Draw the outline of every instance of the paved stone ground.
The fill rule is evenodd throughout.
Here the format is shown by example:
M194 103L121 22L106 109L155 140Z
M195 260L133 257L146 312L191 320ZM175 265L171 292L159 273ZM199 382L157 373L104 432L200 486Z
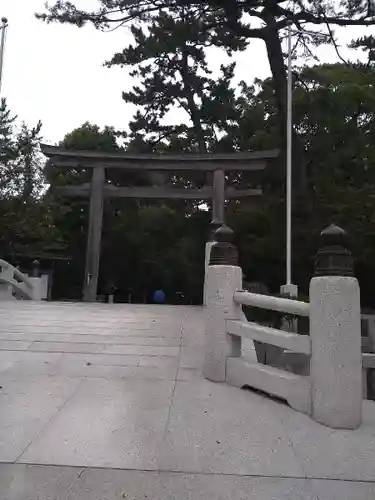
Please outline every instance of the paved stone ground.
M200 373L203 354L203 312L201 308L64 303L1 302L0 311L0 500L169 500L375 500L375 404L367 401L364 406L365 415L362 427L355 431L335 431L319 425L284 405L251 392L205 381Z

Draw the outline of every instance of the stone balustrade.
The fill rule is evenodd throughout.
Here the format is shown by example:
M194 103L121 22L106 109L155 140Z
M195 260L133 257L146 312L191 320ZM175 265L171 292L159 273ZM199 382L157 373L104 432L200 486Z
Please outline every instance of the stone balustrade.
M14 300L18 299L31 300L41 300L42 280L36 271L36 267L35 265L30 277L6 261L0 258L0 300Z
M218 382L225 382L238 387L248 386L285 399L293 409L309 414L314 420L333 428L355 429L362 423L362 366L360 292L358 283L353 274L352 258L346 244L346 232L332 224L320 234L320 246L315 263L315 275L310 281L309 303L246 292L242 290L242 271L236 260L237 251L232 243L232 231L225 225L216 230L216 243L212 246L210 264L207 271L205 295L206 301L206 348L203 374L207 379ZM246 359L242 353L242 338L282 347L288 352L300 353L309 357L310 365L309 375L298 375L287 370L269 366ZM292 332L287 332L247 321L242 310L242 305L273 310L290 314L309 317L310 329L308 337Z

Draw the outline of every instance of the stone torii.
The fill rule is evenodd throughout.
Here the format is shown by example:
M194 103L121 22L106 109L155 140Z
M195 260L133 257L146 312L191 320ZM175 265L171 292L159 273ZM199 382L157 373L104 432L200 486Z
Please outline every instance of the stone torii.
M92 170L91 182L80 185L61 186L55 189L61 196L90 198L88 237L87 243L83 297L84 301L90 302L96 300L99 268L103 213L103 202L106 198L160 199L212 200L212 220L217 223L224 222L225 200L256 196L262 195L262 188L238 189L232 186L226 186L226 174L230 172L258 172L265 169L269 160L276 158L280 154L278 150L251 152L212 154L139 154L124 152L108 153L104 152L80 150L68 150L60 147L42 144L40 149L48 159L48 163L51 167L67 169L71 168ZM117 169L146 174L151 178L152 186L116 186L106 181L106 169ZM178 188L168 183L168 176L178 173L182 174L186 172L202 172L206 178L212 178L212 182L200 188Z

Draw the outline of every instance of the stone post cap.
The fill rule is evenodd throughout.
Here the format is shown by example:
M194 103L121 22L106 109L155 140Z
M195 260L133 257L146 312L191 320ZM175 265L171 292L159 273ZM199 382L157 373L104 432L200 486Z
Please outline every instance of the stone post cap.
M232 242L234 234L231 228L225 225L223 225L215 231L215 239L216 241L212 247L210 257L210 261L209 265L223 265L238 266L238 251L236 246Z
M219 242L224 242L231 243L233 240L234 232L229 226L225 225L220 226L215 232L216 241Z
M330 224L330 225L323 229L320 234L320 242L324 244L323 246L338 245L347 246L347 234L345 230L338 226L334 224Z
M315 260L315 276L354 276L354 268L352 255L348 247L348 237L346 232L340 227L334 224L331 224L320 233L319 242L319 248Z
M32 269L31 273L32 277L39 277L40 275L40 264L39 260L35 259L32 263Z
M209 237L208 241L213 242L211 241L216 241L216 236L215 234L218 228L219 228L224 224L223 221L222 221L218 219L212 219L210 223L209 232Z

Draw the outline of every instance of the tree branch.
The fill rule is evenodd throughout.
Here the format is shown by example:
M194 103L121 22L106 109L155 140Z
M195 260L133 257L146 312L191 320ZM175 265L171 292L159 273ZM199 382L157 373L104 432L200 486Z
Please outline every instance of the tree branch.
M345 26L370 26L375 25L375 17L372 19L368 19L368 15L357 19L353 19L336 17L329 17L324 15L323 17L318 17L311 13L306 12L301 12L295 15L294 17L301 21L305 21L306 23L317 24L323 24L328 23L332 25Z
M335 49L335 51L338 57L342 62L344 65L348 66L348 62L342 57L339 51L338 46L334 37L334 34L330 26L328 21L326 21L326 26L330 36L330 38Z

